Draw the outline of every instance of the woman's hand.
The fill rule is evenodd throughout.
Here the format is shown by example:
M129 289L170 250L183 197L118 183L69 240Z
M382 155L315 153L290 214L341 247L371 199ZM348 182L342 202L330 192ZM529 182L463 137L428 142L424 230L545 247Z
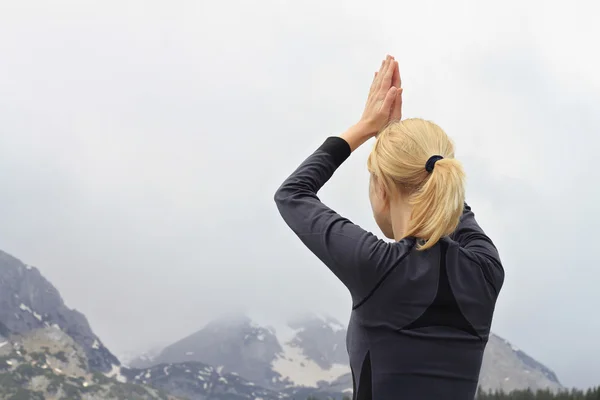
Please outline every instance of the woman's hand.
M366 105L362 116L358 123L341 135L350 145L352 151L372 137L377 135L389 122L401 119L402 111L402 95L401 80L397 61L395 61L393 57L388 55L382 63L380 70L376 73L370 89Z
M402 94L403 90L401 87L401 80L398 63L396 60L392 80L392 86L397 88L396 93L396 97L392 106L392 110L390 116L389 122L394 121L400 121L402 116Z
M370 89L369 94L365 108L359 124L368 129L371 136L375 135L388 124L391 120L398 120L401 118L402 94L400 75L397 60L396 62L392 56L388 56L382 63L380 70L376 73Z

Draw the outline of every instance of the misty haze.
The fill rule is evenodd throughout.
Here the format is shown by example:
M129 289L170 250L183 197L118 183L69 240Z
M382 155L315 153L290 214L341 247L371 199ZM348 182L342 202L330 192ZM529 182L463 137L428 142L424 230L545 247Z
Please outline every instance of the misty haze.
M74 1L0 1L0 380L0 398L9 398L20 388L52 398L52 382L97 390L86 399L140 398L201 399L352 398L352 385L345 338L352 305L348 290L283 222L272 199L279 185L329 136L339 135L361 116L373 76L385 54L395 54L402 74L403 117L431 119L451 136L467 175L466 199L499 251L507 274L496 307L479 383L482 390L586 390L600 385L599 260L592 248L600 218L596 150L600 145L600 54L597 50L599 4L592 1L563 4L539 1L490 3L463 0L454 2L262 1ZM369 172L366 165L373 139L357 149L319 193L320 200L357 224L383 238L369 205Z

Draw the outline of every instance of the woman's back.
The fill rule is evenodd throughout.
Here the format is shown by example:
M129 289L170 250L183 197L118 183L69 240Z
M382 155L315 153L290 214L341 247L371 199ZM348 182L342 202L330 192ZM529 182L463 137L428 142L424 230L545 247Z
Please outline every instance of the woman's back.
M398 243L399 253L409 252L398 264L390 265L390 270L370 296L354 306L348 329L347 345L355 386L356 399L473 399L476 390L483 353L488 337L497 294L494 285L489 285L486 279L496 280L501 286L502 277L501 266L497 275L486 278L480 266L461 249L458 243L448 238L444 238L428 251L420 252L414 250L414 238Z

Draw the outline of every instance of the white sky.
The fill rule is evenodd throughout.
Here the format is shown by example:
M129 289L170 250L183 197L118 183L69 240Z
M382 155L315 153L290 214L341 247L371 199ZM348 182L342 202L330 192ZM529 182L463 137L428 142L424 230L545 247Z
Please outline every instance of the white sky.
M372 75L387 52L397 56L403 77L405 116L433 119L455 139L458 153L469 173L468 199L480 222L499 246L506 270L506 282L497 307L493 330L557 372L565 385L585 387L600 383L600 320L597 316L600 253L595 252L599 170L595 163L600 142L600 68L598 4L592 1L405 1L196 1L26 1L0 0L0 248L40 268L61 292L68 305L86 313L95 331L115 353L187 336L224 311L243 307L280 317L305 308L328 312L346 321L350 299L343 286L298 241L279 218L271 197L282 180L328 136L340 132L359 118ZM322 200L365 228L376 230L367 200L366 145L343 166L323 191Z

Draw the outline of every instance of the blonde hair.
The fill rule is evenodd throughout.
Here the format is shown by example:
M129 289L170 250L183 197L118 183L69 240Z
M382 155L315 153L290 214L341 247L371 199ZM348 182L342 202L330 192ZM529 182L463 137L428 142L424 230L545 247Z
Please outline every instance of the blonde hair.
M440 127L432 122L415 118L392 123L378 134L374 147L369 156L367 164L369 170L383 187L388 196L394 197L399 191L408 196L408 202L413 207L405 237L414 237L426 242L417 246L418 250L425 250L435 245L441 238L450 234L457 228L463 209L465 196L465 175L461 163L454 158L454 146L452 141ZM426 163L433 155L441 155L443 159L438 160L430 173L426 169Z

